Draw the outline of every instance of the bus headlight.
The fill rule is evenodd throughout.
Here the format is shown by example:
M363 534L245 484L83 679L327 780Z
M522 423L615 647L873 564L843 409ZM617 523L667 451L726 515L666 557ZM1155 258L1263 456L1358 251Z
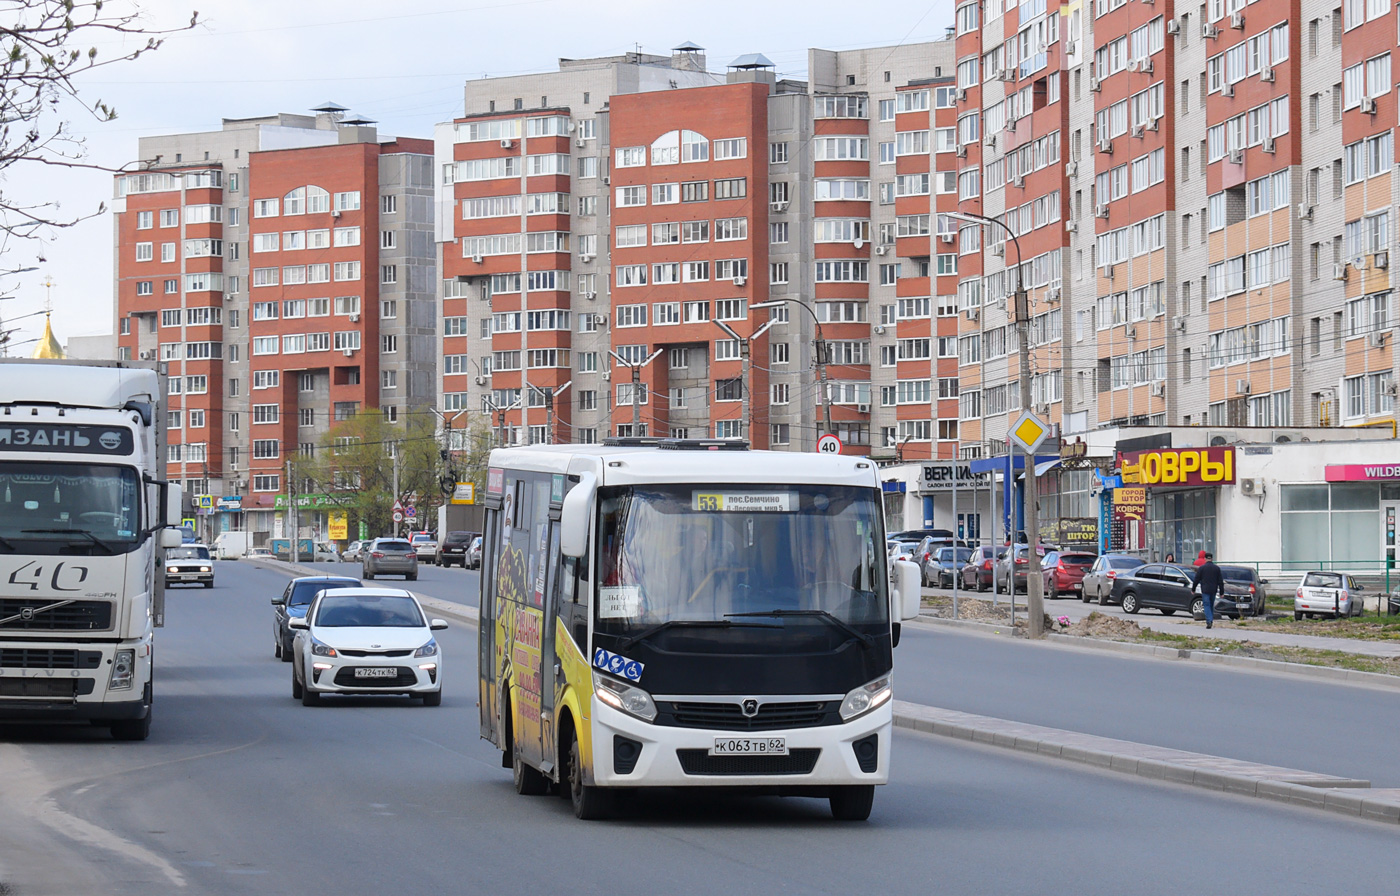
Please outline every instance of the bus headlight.
M131 649L120 649L115 652L109 684L109 689L130 689L133 685L135 669L135 651Z
M615 708L651 723L657 715L656 706L649 693L622 681L595 675L595 693L599 700Z
M839 711L843 721L850 721L875 709L890 700L892 696L892 675L886 675L853 690L846 695L842 702Z

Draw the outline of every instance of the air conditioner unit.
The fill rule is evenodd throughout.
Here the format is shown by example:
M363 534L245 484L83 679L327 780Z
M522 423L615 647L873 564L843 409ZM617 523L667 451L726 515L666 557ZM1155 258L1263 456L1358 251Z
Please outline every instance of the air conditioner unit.
M1142 73L1147 73L1149 74L1153 72L1153 61L1149 58L1144 58L1139 61L1137 70Z
M1272 66L1266 65L1261 67L1260 76L1261 81L1266 82L1273 82L1275 78L1274 72Z
M603 175L602 181L605 186L610 184L610 175Z
M1006 132L1015 134L1018 118L1011 118L1006 121L1004 129Z
M1181 29L1181 25L1178 19L1173 18L1166 22L1166 34L1176 35L1180 33Z
M870 414L870 404L857 404L856 407L857 412L861 414Z
M348 315L348 320L352 323L356 323L359 321L360 317L359 313L352 313Z
M1166 384L1164 380L1156 380L1151 385L1151 395L1158 397L1164 397L1166 390Z
M1235 95L1234 84L1227 83L1222 87L1221 94L1225 97L1232 97Z
M997 145L997 138L995 134L988 134L985 140L985 145L990 148L995 149Z
M1313 213L1313 206L1309 204L1304 203L1297 206L1298 218L1301 220L1311 220Z
M975 307L971 307L965 310L968 321L977 321L980 316L980 309Z
M1018 188L1024 188L1025 184L1024 179L1021 175L1017 174L1011 179L1012 186Z
M1111 139L1106 138L1099 141L1098 148L1100 152L1111 155L1113 152L1113 145Z
M1245 26L1244 14L1238 11L1231 14L1230 21L1230 27L1237 30L1243 30Z
M1159 118L1153 118L1146 126L1147 130L1155 132L1159 131L1161 119Z
M774 213L782 213L786 211L789 205L788 201L776 201L771 203L771 208Z
M1228 159L1231 164L1244 164L1244 149L1236 149L1229 152Z
M1262 150L1267 153L1276 153L1276 142L1274 137L1268 136L1263 139L1261 146Z
M342 211L339 209L334 209L331 213L333 218L340 218L342 215Z
M1006 69L1002 68L996 68L991 73L989 80L1005 80Z
M960 158L967 158L967 149L965 144L960 144L956 150L956 156Z
M1382 348L1385 346L1386 332L1381 331L1368 334L1368 343L1371 347Z
M1187 318L1183 315L1179 315L1174 318L1174 325L1176 330L1184 333L1187 328Z
M472 257L473 262L480 264L484 262L484 257L480 254L474 254Z
M1015 82L1018 78L1017 68L1013 67L1002 70L1000 74L1000 80L1007 82Z
M1096 208L1096 217L1105 219L1109 217L1109 205L1105 203L1103 204L1099 204Z
M991 255L998 257L1004 257L1004 244L997 244L991 247Z
M609 382L611 378L611 369L604 369L601 373L601 378L603 382Z
M1362 113L1375 114L1376 110L1375 100L1370 97L1361 97L1359 109Z
M505 149L509 149L513 147L514 143L512 139L508 138L502 138L500 141L500 146Z
M482 375L475 376L475 384L478 386L484 386L486 382L486 377Z
M1208 23L1204 23L1201 30L1203 38L1214 39L1219 36L1219 30L1215 25Z
M606 327L608 323L608 315L605 313L595 314L595 323L600 327Z
M1064 52L1068 55L1072 56L1077 54L1077 45L1075 41L1066 41L1064 47Z
M746 282L746 277L741 275L733 277L733 284L736 286L744 286Z
M1065 229L1067 233L1073 233L1077 232L1077 224L1074 220L1070 220L1066 222Z
M348 358L353 357L354 349L350 348L345 348L343 351L343 355Z
M1076 161L1070 161L1066 167L1066 174L1070 177L1077 177L1078 173L1078 166Z
M956 96L956 102L965 102L967 99L967 93L966 89L958 89Z
M875 247L875 251L877 255L882 256L886 254L889 247L884 245L879 245Z
M156 356L155 350L143 350L139 352L139 358L142 360L154 360Z
M591 301L596 300L597 295L595 291L589 291L584 293L584 299Z
M1261 480L1254 478L1240 478L1238 481L1238 486L1241 493L1246 496L1254 496L1261 493L1263 489Z
M955 234L950 232L948 233L943 233L939 234L941 241L946 244L950 244L954 242Z
M883 325L877 325L873 328L876 335L883 335L887 328Z
M1362 255L1358 255L1351 260L1351 266L1360 271L1363 271L1367 269L1368 265L1366 256Z
M1374 254L1373 259L1375 268L1380 269L1388 269L1389 255L1388 250L1381 250Z
M1333 266L1333 279L1337 281L1345 281L1348 279L1347 266L1345 263L1340 263Z
M1247 379L1238 379L1236 385L1235 393L1239 395L1246 395L1251 393L1251 382Z
M575 145L580 148L585 147L587 142L585 138L580 137L576 138Z
M1058 304L1061 297L1061 289L1057 287L1053 287L1048 289L1045 295L1045 301L1049 304Z
M1137 138L1143 138L1145 135L1145 129L1143 125L1133 125L1131 132L1132 137Z
M1113 279L1115 275L1115 265L1109 264L1104 267L1104 276L1108 279Z
M1101 89L1101 82L1099 78L1092 76L1091 75L1089 84L1091 92L1099 92Z
M1135 325L1130 324L1125 326L1124 333L1127 338L1132 339L1136 339L1137 335L1137 331Z

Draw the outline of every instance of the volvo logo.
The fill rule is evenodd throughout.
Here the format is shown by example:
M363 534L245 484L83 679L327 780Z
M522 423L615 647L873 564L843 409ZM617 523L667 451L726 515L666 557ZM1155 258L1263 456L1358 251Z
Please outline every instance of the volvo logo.
M740 704L741 712L745 718L751 719L757 716L760 705L757 700L750 698L745 700Z
M35 612L34 608L30 607L22 607L19 616L22 621L28 621L32 620Z

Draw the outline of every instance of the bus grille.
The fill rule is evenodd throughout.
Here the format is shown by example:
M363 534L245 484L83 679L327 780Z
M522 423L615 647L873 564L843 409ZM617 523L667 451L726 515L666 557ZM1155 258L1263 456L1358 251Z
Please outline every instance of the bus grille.
M55 631L66 630L97 631L111 628L112 603L104 601L90 601L76 600L55 608L34 612L59 601L52 598L0 598L0 629L8 631Z
M0 667L30 669L97 669L101 664L101 653L97 651L82 651L67 649L21 648L0 648Z
M761 704L753 717L745 717L739 702L727 703L663 701L658 706L659 712L655 724L675 727L751 731L811 727L839 724L838 703L820 701Z
M788 755L711 756L706 749L677 749L677 755L683 771L686 775L742 776L806 775L811 773L821 752L819 748L792 749Z

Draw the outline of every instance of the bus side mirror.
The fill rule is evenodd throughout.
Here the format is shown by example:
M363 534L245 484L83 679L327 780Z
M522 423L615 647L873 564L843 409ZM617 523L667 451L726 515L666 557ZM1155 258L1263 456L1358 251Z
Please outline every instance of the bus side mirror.
M179 547L183 542L183 537L179 529L164 528L159 531L159 546L162 548L168 548Z
M899 619L911 619L919 616L922 600L922 586L920 570L917 564L907 560L900 560L895 563L894 577L893 616Z
M580 475L580 480L565 496L561 510L561 549L565 556L577 558L585 556L587 549L589 529L597 483L596 476L590 472L585 472Z
M183 489L181 485L174 483L166 483L165 516L164 525L179 528L182 523L183 501Z

